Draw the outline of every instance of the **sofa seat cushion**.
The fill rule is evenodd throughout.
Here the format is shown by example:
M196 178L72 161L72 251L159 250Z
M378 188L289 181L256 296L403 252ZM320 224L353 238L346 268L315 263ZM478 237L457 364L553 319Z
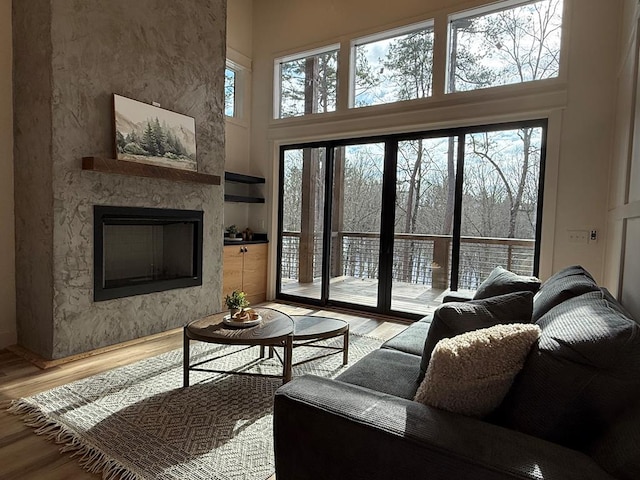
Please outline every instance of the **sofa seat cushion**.
M499 409L496 421L508 427L583 451L610 425L619 413L640 396L640 326L624 314L599 290L564 301L535 322L542 330L540 340L533 348L504 402Z
M422 319L412 324L407 328L383 344L380 348L385 348L392 349L419 356L421 356L423 351L424 346L427 335L433 316L431 314L430 316Z
M535 294L540 287L541 283L539 279L535 277L518 275L500 266L494 268L488 277L480 284L473 297L474 300L483 299L500 295L522 291L529 291Z
M425 377L418 389L414 400L444 410L469 416L484 417L498 407L507 393L515 377L522 367L532 345L539 337L540 329L537 325L527 324L516 324L500 325L472 331L454 337L441 340L434 349Z
M640 480L640 398L633 407L624 412L596 443L590 454L598 464L618 479L625 480Z
M453 337L470 331L490 327L498 324L521 323L531 323L533 292L523 291L479 300L474 300L466 302L454 302L443 304L436 309L424 345L420 367L422 379L427 370L433 349L440 340Z
M372 352L350 367L335 379L343 382L368 388L375 391L388 394L407 399L413 399L419 384L418 380L420 361L421 357L391 349L379 349Z
M599 287L591 275L582 267L577 265L568 267L551 276L542 286L534 298L534 304L532 317L534 322L538 320L547 312L564 301L589 292L598 291Z

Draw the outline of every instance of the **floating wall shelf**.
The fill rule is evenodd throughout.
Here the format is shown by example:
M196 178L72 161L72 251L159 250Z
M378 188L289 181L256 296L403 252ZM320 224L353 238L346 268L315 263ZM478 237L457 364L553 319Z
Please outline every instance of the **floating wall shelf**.
M223 199L227 202L231 202L252 203L265 203L265 199L261 197L246 196L225 194Z
M94 157L82 157L82 169L84 170L115 174L164 179L183 182L198 183L212 185L220 185L221 181L220 176L191 171L151 165L141 163L122 160Z
M230 172L225 172L225 181L248 184L260 184L265 183L265 178L241 174Z
M262 177L260 177L230 172L225 172L224 178L226 182L230 182L235 183L251 185L264 184L266 180ZM223 199L227 202L252 203L265 203L265 199L261 196L251 195L225 194Z

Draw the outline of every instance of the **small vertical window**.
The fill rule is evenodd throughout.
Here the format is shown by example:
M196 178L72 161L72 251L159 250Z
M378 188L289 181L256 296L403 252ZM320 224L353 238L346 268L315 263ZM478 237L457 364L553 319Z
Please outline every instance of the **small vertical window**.
M275 105L275 118L282 118L300 116L310 114L332 112L336 110L337 92L337 75L338 53L339 46L334 45L324 49L308 52L304 52L291 57L276 59L276 84L278 88Z
M383 104L428 97L432 95L433 48L434 40L433 22L429 21L354 40L352 44L352 74L351 107L359 107Z
M237 115L236 95L237 85L237 72L231 68L227 67L225 71L224 96L225 100L224 112L226 117L236 117Z
M561 40L563 0L521 1L511 0L479 9L458 13L449 17L449 59L447 93L465 91L510 84L514 84L557 77L559 72L559 63Z

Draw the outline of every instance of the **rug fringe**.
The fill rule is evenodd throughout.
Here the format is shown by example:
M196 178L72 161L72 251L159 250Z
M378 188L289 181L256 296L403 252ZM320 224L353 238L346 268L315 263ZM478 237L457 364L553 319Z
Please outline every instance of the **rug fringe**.
M99 450L87 444L77 435L66 427L48 418L39 408L32 405L23 399L12 400L7 412L21 416L25 425L35 429L34 433L58 444L63 444L60 450L63 453L72 451L71 458L78 457L79 466L91 473L100 474L104 480L144 480L139 475L131 471Z

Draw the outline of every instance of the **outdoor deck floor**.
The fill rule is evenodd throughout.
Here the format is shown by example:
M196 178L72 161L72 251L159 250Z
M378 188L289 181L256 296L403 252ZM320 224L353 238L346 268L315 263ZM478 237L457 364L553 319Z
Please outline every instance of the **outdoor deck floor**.
M434 289L429 286L412 284L394 281L392 289L392 310L426 315L431 312L442 303L442 298L449 290ZM331 278L329 299L342 302L375 307L377 303L378 283L377 279L363 279L346 276ZM282 288L282 293L308 298L320 299L321 284L319 278L312 283L300 283L291 279L283 279Z

